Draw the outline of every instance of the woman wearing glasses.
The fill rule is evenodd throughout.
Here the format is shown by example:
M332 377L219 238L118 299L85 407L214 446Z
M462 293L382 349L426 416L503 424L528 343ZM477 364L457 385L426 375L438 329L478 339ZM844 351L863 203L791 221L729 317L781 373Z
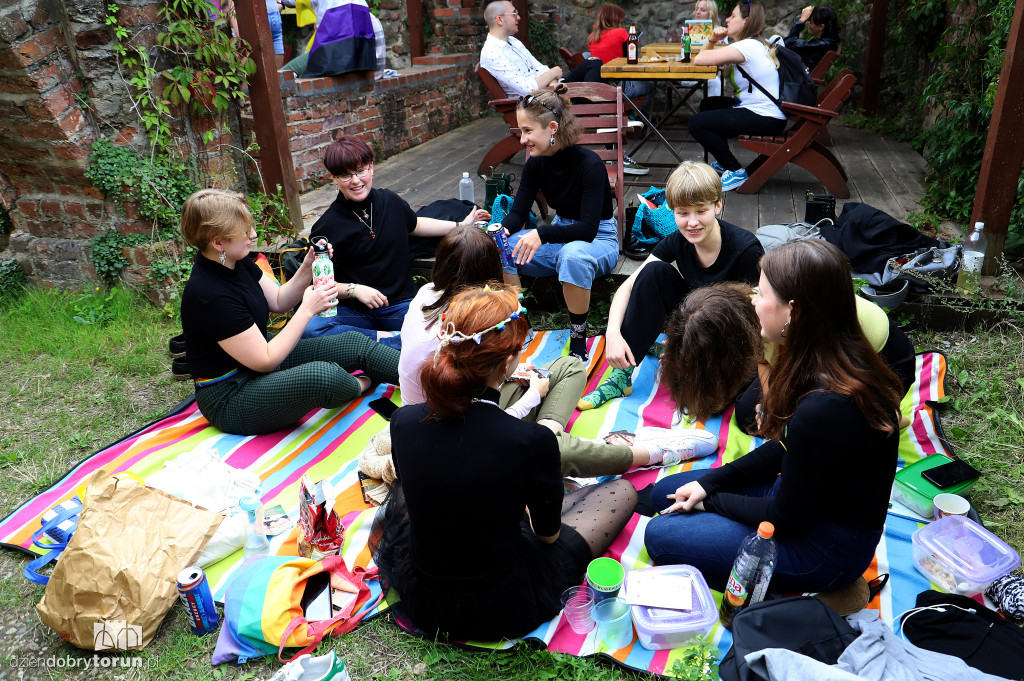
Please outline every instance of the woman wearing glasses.
M310 337L339 333L353 328L369 330L396 331L400 329L410 301L417 291L409 272L409 236L443 236L458 224L469 226L475 221L490 219L486 211L474 208L461 223L417 216L406 201L390 190L373 188L373 151L361 138L345 134L333 142L324 153L324 164L339 192L337 198L312 227L310 238L326 237L333 247L333 258L338 298L337 315L332 317L313 317L304 335Z
M519 287L519 276L558 276L570 316L570 336L569 353L583 361L587 361L586 332L592 282L596 278L610 273L616 264L618 255L617 224L613 216L611 190L605 165L594 151L575 145L584 132L571 110L565 85L559 84L553 91L539 90L520 98L517 108L517 120L528 156L511 211L501 223L509 232L515 266L505 270L509 280ZM548 203L558 213L550 224L542 223L537 228L521 232L538 191L542 191Z

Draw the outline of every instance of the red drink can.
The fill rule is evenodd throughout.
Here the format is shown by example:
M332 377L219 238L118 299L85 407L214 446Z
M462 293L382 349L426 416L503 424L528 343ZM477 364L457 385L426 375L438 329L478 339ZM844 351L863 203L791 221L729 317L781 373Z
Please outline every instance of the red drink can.
M190 625L194 634L199 635L204 635L215 631L219 624L219 616L215 606L206 576L202 569L197 566L190 566L180 572L177 579L177 585L180 599L188 612Z

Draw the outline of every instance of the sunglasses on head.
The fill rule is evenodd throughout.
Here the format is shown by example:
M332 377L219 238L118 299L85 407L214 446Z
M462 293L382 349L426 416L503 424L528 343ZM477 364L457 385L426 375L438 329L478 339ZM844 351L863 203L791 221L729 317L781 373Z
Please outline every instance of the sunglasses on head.
M552 114L556 120L560 120L560 115L554 108L536 96L531 94L527 94L520 97L518 101L518 106L524 109L528 108L533 103L537 103Z

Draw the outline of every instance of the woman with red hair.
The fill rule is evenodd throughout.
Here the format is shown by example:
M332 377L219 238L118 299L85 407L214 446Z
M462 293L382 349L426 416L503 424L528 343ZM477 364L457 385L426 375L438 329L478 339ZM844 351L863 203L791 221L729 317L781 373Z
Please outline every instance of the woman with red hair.
M381 538L373 544L374 558L387 588L395 588L401 597L400 608L421 629L459 639L496 639L521 637L559 613L561 591L580 582L589 561L604 553L632 516L637 499L634 487L626 480L585 487L564 496L556 436L542 425L517 419L500 408L499 388L517 367L528 329L517 293L495 282L484 288L469 289L454 297L441 321L440 344L431 362L426 363L421 380L427 403L398 408L391 421L392 456L398 479L385 503ZM461 556L456 570L452 570L454 554Z

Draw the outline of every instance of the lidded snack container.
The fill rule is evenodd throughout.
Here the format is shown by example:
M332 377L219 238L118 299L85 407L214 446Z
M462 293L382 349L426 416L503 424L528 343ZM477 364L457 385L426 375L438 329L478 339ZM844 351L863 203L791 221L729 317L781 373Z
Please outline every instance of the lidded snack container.
M934 508L933 498L939 493L962 494L974 484L977 480L971 480L941 489L922 477L922 473L926 471L952 461L950 457L940 454L935 454L925 457L901 470L896 473L893 491L893 498L927 519L933 518Z
M631 612L640 645L649 650L671 649L679 647L695 636L708 633L718 619L718 609L711 592L699 570L689 565L665 565L643 568L644 571L658 571L659 576L677 578L680 584L688 583L692 591L692 606L690 610L676 610L635 604L631 606Z
M919 572L944 591L970 597L982 592L990 583L1016 569L1021 563L1019 553L982 526L963 516L948 516L916 530L912 536L914 563Z

